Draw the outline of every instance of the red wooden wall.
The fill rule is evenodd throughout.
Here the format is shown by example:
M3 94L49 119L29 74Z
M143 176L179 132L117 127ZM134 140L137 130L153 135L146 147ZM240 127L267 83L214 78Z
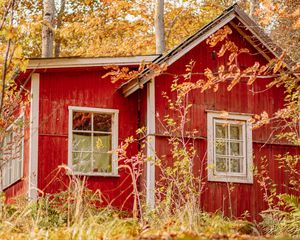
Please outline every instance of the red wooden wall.
M207 182L206 160L207 146L207 115L206 110L212 110L245 113L259 114L265 111L270 115L283 106L284 102L284 89L280 88L273 88L266 90L266 86L270 79L258 79L254 84L249 86L243 78L240 83L234 87L232 91L228 92L226 88L229 83L221 84L218 91L207 90L203 94L199 91L192 91L189 95L189 102L193 104L189 116L191 120L187 125L187 130L197 129L199 132L195 141L195 145L197 152L197 156L194 162L194 171L198 174L202 173L205 188L201 196L201 202L204 209L214 212L221 209L225 214L230 215L230 205L232 205L232 215L240 217L246 210L250 213L252 218L259 219L259 213L267 207L266 203L263 199L263 192L257 181L255 176L253 184L233 184L234 189L231 195L231 204L229 201L228 184L219 182ZM271 125L253 131L253 142L254 164L259 167L261 166L261 158L266 156L268 160L268 164L267 168L271 177L278 185L277 189L281 192L287 191L286 185L288 176L282 169L279 169L277 160L275 160L275 155L282 154L287 152L294 153L299 152L298 148L290 146L284 143L273 142L273 138L269 139L273 126ZM165 114L172 116L173 112L169 110L167 100L162 96L162 92L166 92L174 101L175 95L170 90L174 77L169 74L163 74L155 78L156 103L155 104L157 114L158 112L161 119L156 121L156 149L158 156L164 156L165 161L169 161L171 157L170 147L168 147L168 139L163 135L165 131L161 123ZM212 59L212 50L217 52L220 48L220 44L214 48L210 48L204 41L186 54L174 63L168 68L167 73L178 74L184 74L186 66L191 60L197 61L193 72L204 72L205 67L216 71L220 65L225 63L225 58ZM234 31L229 37L239 48L248 48L252 54L241 54L238 58L238 62L241 67L251 66L257 61L264 65L266 61L238 32ZM193 77L192 81L196 81L203 76L197 76ZM156 179L159 179L160 172L156 170Z
M40 112L39 143L38 188L45 193L52 193L67 189L68 178L59 166L67 165L68 153L68 106L82 106L89 107L119 109L119 143L130 135L134 135L137 128L146 125L147 111L147 94L146 87L126 98L121 93L118 89L118 84L112 84L109 78L102 78L105 72L102 68L56 69L44 71L40 71ZM266 110L270 115L284 105L284 96L282 88L265 89L270 79L259 79L249 87L244 79L228 93L226 84L221 84L217 93L210 90L204 92L194 91L190 93L189 98L193 106L190 112L188 127L199 131L198 138L195 142L197 154L194 164L196 174L202 174L206 179L206 156L207 148L206 144L207 130L206 110L212 110L258 114ZM202 207L209 211L223 210L228 216L231 210L234 216L240 216L246 211L250 212L252 218L258 219L259 212L267 207L263 197L263 192L255 177L253 184L234 184L234 189L231 195L231 203L229 202L228 187L226 183L210 182L205 181L205 187L201 199ZM267 156L270 176L278 185L278 191L288 191L286 185L288 176L284 171L279 169L274 156L280 153L296 153L300 150L285 143L274 142L269 138L273 125L253 131L253 141L254 161L255 165L260 166L262 157ZM130 208L132 204L132 183L129 173L124 170L119 170L120 177L88 177L87 186L93 190L99 189L103 193L105 202L114 206ZM166 161L170 160L171 154L167 138L163 136L164 130L161 124L163 116L171 113L168 108L166 99L162 95L162 91L166 92L174 99L170 89L173 77L167 74L156 77L155 84L155 107L161 119L156 121L156 151L159 156L165 156ZM212 59L212 51L218 51L220 46L214 49L209 48L204 41L182 57L169 67L168 72L174 74L184 74L186 65L192 59L196 61L194 72L203 72L206 67L215 70L225 62L224 58ZM246 67L257 61L263 64L267 61L240 35L235 31L229 37L240 47L247 47L252 54L240 54L238 61L241 66ZM24 179L6 190L7 196L14 196L27 190L27 183ZM25 133L25 150L24 172L28 172L28 129ZM129 150L129 154L135 154L139 147L134 144ZM145 190L144 174L140 181L140 189ZM159 171L157 171L157 180L159 177ZM231 204L232 210L228 209ZM197 80L196 76L193 80Z
M38 188L47 193L51 193L66 189L67 182L67 178L63 170L59 171L59 166L63 165L67 165L68 153L68 106L79 106L101 108L119 109L119 143L129 136L134 134L138 126L137 109L137 92L128 98L124 98L120 91L117 90L118 84L112 84L109 78L103 79L104 71L100 68L95 68L91 69L78 69L62 70L42 72L40 76L40 108L39 149L38 184ZM130 208L132 203L132 198L129 197L132 191L131 177L126 171L121 169L119 172L120 177L105 177L97 176L89 177L87 181L88 188L95 190L99 189L102 193L105 204L111 204L114 206ZM137 152L137 146L132 146L128 154Z

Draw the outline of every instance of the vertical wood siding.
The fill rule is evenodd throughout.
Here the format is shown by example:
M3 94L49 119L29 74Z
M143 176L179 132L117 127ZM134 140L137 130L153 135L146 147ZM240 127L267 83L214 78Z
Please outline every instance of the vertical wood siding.
M230 195L231 202L229 196L229 185L225 183L207 181L206 159L207 145L207 115L206 110L213 110L243 113L259 114L265 111L270 115L280 108L284 106L284 89L274 87L266 91L266 86L270 81L270 79L258 79L253 85L249 86L243 78L240 83L234 87L232 91L228 92L227 89L228 83L220 84L219 89L216 93L209 89L203 93L199 91L193 91L189 93L189 102L193 104L189 114L190 122L187 123L187 130L197 129L199 139L195 140L195 146L197 151L197 155L194 164L196 175L203 174L204 190L201 196L201 204L204 209L213 212L220 210L224 211L226 215L233 215L239 217L245 212L249 212L252 219L259 219L259 212L266 208L267 204L263 199L264 193L257 181L257 177L254 177L254 184L233 184L234 188ZM270 176L278 186L277 188L278 192L288 192L287 186L288 176L283 169L279 169L278 161L275 158L276 155L288 152L293 153L299 153L299 148L286 145L283 141L281 145L273 144L273 137L270 138L274 125L270 125L253 131L253 141L254 163L259 169L262 163L261 159L265 157L269 160L266 167ZM163 74L156 78L156 111L159 113L160 119L156 121L156 132L158 136L156 138L157 147L156 149L158 156L166 156L162 159L167 162L171 160L171 153L167 138L163 136L164 129L161 123L163 118L167 114L174 117L173 112L168 109L167 101L162 97L162 92L166 92L174 100L176 95L170 92L170 88L173 78L171 75ZM184 74L186 66L191 60L197 61L193 72L204 72L205 68L209 68L216 72L220 65L225 63L225 58L212 59L212 52L220 50L220 44L213 48L209 48L204 41L174 63L168 68L167 72L174 74ZM241 54L238 58L239 66L246 67L251 66L257 61L264 65L267 61L238 33L234 31L229 37L235 44L241 48L248 48L252 54ZM202 76L193 76L192 81L195 81L203 77ZM156 178L159 179L159 174L157 170Z
M145 87L127 98L123 97L117 89L118 85L111 83L110 78L103 79L104 70L100 68L90 68L88 69L60 69L48 71L41 71L40 82L40 104L39 157L38 187L45 193L54 193L67 188L68 182L68 177L60 166L66 165L68 157L68 106L79 106L101 108L119 109L119 143L130 135L134 135L137 128L146 125L147 111L147 92ZM207 145L206 141L207 133L207 123L206 110L213 110L255 114L259 114L264 111L271 115L284 105L284 94L282 88L265 89L271 79L259 79L249 87L243 78L240 83L229 92L227 90L227 83L220 84L218 92L208 90L203 93L192 91L189 95L189 100L193 105L189 115L190 121L187 125L187 129L197 129L199 138L195 140L197 154L194 164L194 173L204 177L204 190L201 196L201 204L204 209L213 212L221 209L228 215L232 214L238 217L247 211L250 213L252 219L259 219L259 212L268 206L264 199L264 192L254 176L254 184L234 184L230 202L228 190L229 186L225 183L207 182L206 159ZM254 163L259 169L265 156L268 160L267 169L271 177L277 185L278 192L288 192L288 176L279 166L275 156L286 152L299 153L299 148L289 146L284 143L274 143L270 135L274 126L270 125L253 131L253 141ZM132 191L132 183L129 173L123 169L119 171L120 177L88 177L87 186L93 190L101 190L105 203L122 208L131 209L133 199L130 195ZM162 124L164 115L174 115L169 111L166 99L161 96L164 91L174 99L174 93L171 93L170 88L173 79L172 75L162 74L155 79L155 95L156 109L161 119L156 121L156 153L166 162L171 162L171 153L167 138L163 136L164 130ZM194 72L203 72L207 67L216 71L220 65L225 63L224 58L212 58L213 51L218 52L220 45L213 49L208 47L204 41L175 62L167 71L173 74L185 74L185 66L192 60L196 61ZM252 54L241 54L238 59L239 65L245 67L253 65L257 61L264 65L267 61L240 35L235 31L228 37L240 47L247 47ZM5 191L8 197L14 196L18 193L26 191L26 181L21 181ZM28 141L25 137L25 154L24 173L28 172ZM129 150L129 154L135 154L139 147L134 144ZM140 190L144 191L145 183L145 173L140 182ZM193 76L193 82L202 76ZM156 171L156 179L159 179L159 171ZM29 137L29 132L25 130L25 136Z
M39 161L38 184L39 189L46 193L51 193L66 189L68 181L68 177L60 166L67 165L68 153L68 106L78 106L100 108L119 109L119 143L129 136L134 134L138 126L137 117L137 95L135 94L125 99L117 88L118 84L112 84L109 78L102 79L104 72L100 68L91 70L80 70L70 71L66 70L41 73L40 114L39 145ZM120 169L119 172L120 177L105 177L97 176L89 177L87 181L87 187L93 190L100 190L103 195L104 204L111 204L114 206L130 208L132 204L132 199L131 195L132 189L131 177L127 171ZM137 146L135 145L129 149L129 154L137 152Z

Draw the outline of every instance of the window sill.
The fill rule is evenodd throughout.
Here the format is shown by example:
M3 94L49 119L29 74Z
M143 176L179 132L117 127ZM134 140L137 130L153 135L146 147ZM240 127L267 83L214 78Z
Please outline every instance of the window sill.
M253 184L253 179L251 178L240 177L234 176L209 176L208 178L208 182L212 182L229 183L246 184Z
M67 172L67 175L74 176L86 176L90 177L88 176L95 177L112 177L117 178L121 176L119 174L109 173L90 173L74 172L69 172L71 171Z

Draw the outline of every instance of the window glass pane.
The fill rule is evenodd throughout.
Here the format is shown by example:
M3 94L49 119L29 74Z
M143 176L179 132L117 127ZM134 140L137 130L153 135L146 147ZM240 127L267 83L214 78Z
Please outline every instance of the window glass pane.
M94 131L98 131L111 132L112 119L112 115L111 114L95 113L94 114Z
M111 154L103 153L95 153L93 154L94 158L93 167L93 172L103 172L108 173L112 172L112 156Z
M107 152L112 150L112 136L109 134L101 134L95 133L93 137L93 145L94 143L93 150L95 152Z
M227 138L227 125L225 124L216 124L216 131L215 135L216 133L216 138Z
M8 182L7 178L8 180L8 168L7 161L5 164L4 162L2 174L3 181L1 182L3 182L3 186L7 186Z
M17 164L17 162L14 158L11 162L12 163L11 168L11 182L15 181L16 179Z
M11 183L12 181L12 161L8 161L8 183Z
M228 172L228 170L226 158L218 158L217 156L216 161L216 171L219 172Z
M230 137L231 139L242 140L242 126L240 125L230 125Z
M243 151L243 143L241 142L231 142L230 145L230 152L231 154L229 155L234 156L242 156L243 154L242 149Z
M242 172L242 158L232 158L230 161L230 167L231 167L230 171L235 173L239 173Z
M17 174L17 178L21 178L22 176L22 161L20 160L18 161L18 165L17 170L18 168Z
M215 142L216 154L221 155L227 155L227 144L229 143L223 140L216 140Z
M91 153L85 153L77 152L73 152L72 155L72 164L75 172L80 172L84 173L92 171L91 170Z
M19 140L19 141L16 146L15 149L15 151L16 159L20 160L22 159L23 149L23 145L22 140Z
M92 151L91 133L73 133L73 143L72 150L75 151Z
M74 112L73 115L73 130L91 130L91 119L92 113L80 112Z
M3 150L3 160L5 161L9 161L12 157L13 141L12 143L13 133L12 131L8 131L4 139L3 147L2 152Z

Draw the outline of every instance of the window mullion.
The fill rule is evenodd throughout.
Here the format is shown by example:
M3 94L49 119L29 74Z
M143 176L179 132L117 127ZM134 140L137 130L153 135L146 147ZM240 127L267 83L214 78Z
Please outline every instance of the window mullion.
M231 139L230 130L230 125L229 122L227 126L228 130L227 129L228 133L228 137L227 141L228 153L229 158L227 158L228 164L228 172L231 173L231 157L230 159L231 153L231 147L230 142L231 144L230 139Z
M14 137L13 134L14 136L13 132L9 133L11 134L10 151L10 173L11 171L10 178L10 183L13 182L14 178L14 164L13 157L14 159L14 154L13 137Z
M246 124L248 123L245 123L242 128L242 132L243 146L243 165L242 163L243 171L242 171L245 175L246 173L246 168L247 166L246 167L247 161L247 157L246 157L247 155L246 150L247 152L246 147L247 142L246 129Z
M71 169L75 168L73 166L73 116L74 118L73 114L74 114L73 110L70 110L69 115L69 133L70 135L68 136L69 144L68 149L69 147L68 152L69 152L68 155L68 165L71 166Z
M115 149L113 148L118 146L114 146L115 141L115 137L116 139L117 137L115 133L115 127L117 123L115 118L116 116L117 115L113 114L111 116L111 149L109 150L113 151L113 149L115 152ZM112 167L111 171L115 173L117 168L117 164L114 158L113 157L113 152L111 154L111 169Z
M217 165L216 159L217 161L216 150L217 147L216 142L216 127L217 121L216 123L215 119L212 119L213 123L213 143L212 141L213 147L213 162L214 170L212 171L216 172L216 165L217 167L216 163Z
M94 113L92 113L91 120L91 125L92 123L91 130L92 130L91 137L92 138L91 141L92 146L91 147L92 152L91 155L91 172L93 172L94 166L93 168L94 162L93 164L94 160L93 162L94 156Z

